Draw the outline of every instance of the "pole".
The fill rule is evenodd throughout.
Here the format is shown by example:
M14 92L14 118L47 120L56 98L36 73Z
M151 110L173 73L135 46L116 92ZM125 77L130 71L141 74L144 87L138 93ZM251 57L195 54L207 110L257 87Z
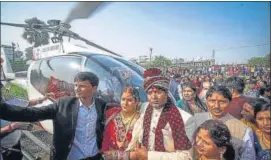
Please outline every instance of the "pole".
M13 58L13 63L15 60L15 45L12 41L12 46Z
M150 47L150 63L152 60L152 52L153 48Z

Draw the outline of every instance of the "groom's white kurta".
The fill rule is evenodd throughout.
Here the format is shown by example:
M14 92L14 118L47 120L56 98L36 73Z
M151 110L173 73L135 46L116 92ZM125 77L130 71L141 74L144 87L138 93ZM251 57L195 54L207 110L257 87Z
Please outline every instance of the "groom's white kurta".
M182 151L174 149L174 143L172 135L172 130L169 124L167 124L163 130L162 129L163 135L164 145L167 152L159 152L155 151L154 147L155 139L155 129L158 123L160 116L162 112L162 109L154 109L152 114L151 127L149 135L149 144L148 159L151 160L192 160L190 150L182 150ZM144 129L143 128L143 122L146 109L149 103L147 102L143 104L142 105L140 111L140 117L135 124L132 135L132 139L128 146L127 151L132 150L133 150L137 142L142 144L143 134ZM182 117L184 124L185 124L190 117L192 117L190 114L178 108L179 111Z

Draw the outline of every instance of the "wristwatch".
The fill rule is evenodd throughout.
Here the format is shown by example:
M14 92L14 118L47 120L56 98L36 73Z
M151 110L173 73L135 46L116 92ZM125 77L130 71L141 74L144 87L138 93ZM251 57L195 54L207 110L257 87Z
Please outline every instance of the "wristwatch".
M44 99L40 98L37 100L39 105L41 103L44 101L42 100Z

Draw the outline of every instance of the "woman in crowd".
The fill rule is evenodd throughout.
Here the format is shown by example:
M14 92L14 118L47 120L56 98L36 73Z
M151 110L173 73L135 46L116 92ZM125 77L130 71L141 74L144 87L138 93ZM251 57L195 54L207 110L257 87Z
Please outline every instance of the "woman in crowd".
M211 76L210 75L206 75L205 74L204 79L203 81L207 81L211 82L212 80Z
M199 94L199 99L200 97L201 101L205 103L206 101L206 94L209 89L211 86L212 85L210 81L203 81L201 84L200 90L201 90Z
M197 91L195 86L190 82L186 82L181 85L182 93L183 100L177 101L177 106L181 108L185 111L193 115L196 113L202 112L206 112L207 111L207 107L205 105L199 98L197 94Z
M235 153L232 145L230 141L231 139L231 135L229 130L227 126L221 122L217 120L207 120L198 127L194 134L193 139L193 145L195 153L194 155L194 159L201 160L233 160L235 157Z
M138 108L138 106L140 102L139 93L137 89L132 87L127 87L123 92L121 98L121 107L115 107L111 109L106 112L106 118L107 118L105 126L104 136L102 148L101 152L103 152L104 157L106 160L117 159L128 159L133 158L133 154L125 151L130 141L131 141L133 128L136 121L139 117Z
M257 140L255 143L257 158L260 160L270 160L271 158L271 152L270 148L271 142L270 143L271 137L271 118L270 114L271 108L271 104L266 101L262 99L257 99L251 104L254 109L254 116L258 130L256 132Z
M193 85L194 83L195 88L196 87L198 95L200 92L200 87L202 82L199 77L200 76L194 76L194 77L191 81Z

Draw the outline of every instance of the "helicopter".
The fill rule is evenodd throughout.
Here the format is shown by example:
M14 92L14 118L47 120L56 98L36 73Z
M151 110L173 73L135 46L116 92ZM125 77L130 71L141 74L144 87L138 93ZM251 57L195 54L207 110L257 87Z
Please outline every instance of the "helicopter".
M77 19L86 18L92 15L96 10L101 8L104 2L79 2L71 11L67 18L63 22L59 20L48 20L46 25L36 24L21 24L1 22L1 25L6 25L16 27L24 28L37 34L41 34L41 32L47 32L53 35L51 39L53 43L49 45L40 46L33 49L33 59L30 64L27 71L27 87L28 99L37 99L49 93L54 93L54 97L47 100L33 107L39 107L50 104L65 96L74 96L73 83L73 78L78 72L87 71L95 73L99 78L100 82L95 96L99 97L110 103L120 102L121 93L126 86L132 86L138 88L140 95L141 102L147 102L147 97L145 91L144 93L143 84L144 79L143 76L144 68L130 61L126 58L119 54L88 40L69 29L71 28L70 22ZM52 120L46 120L38 122L49 133L53 134L53 125ZM63 37L67 37L73 39L85 42L87 46L74 45L74 44L68 42L64 42ZM169 93L173 100L174 99L171 93ZM10 67L8 63L6 68Z

